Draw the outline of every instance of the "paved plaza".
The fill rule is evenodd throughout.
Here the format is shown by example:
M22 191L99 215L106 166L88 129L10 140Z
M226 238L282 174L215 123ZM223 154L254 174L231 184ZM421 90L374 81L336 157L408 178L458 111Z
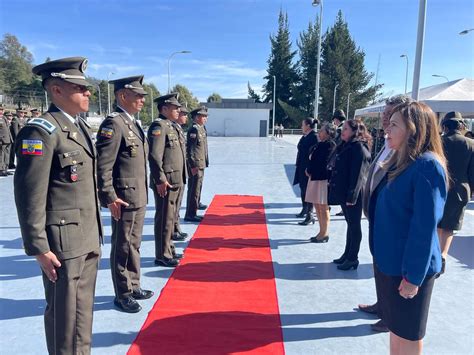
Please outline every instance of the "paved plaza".
M357 303L371 303L375 301L374 279L367 239L367 220L362 221L363 237L357 271L339 271L331 261L343 254L346 225L342 217L333 216L340 208L334 206L331 212L330 239L327 244L312 244L307 240L318 231L317 225L299 226L295 215L300 209L299 190L292 185L298 136L286 136L282 139L258 138L209 138L210 167L205 172L202 202L208 205L215 194L263 195L275 275L285 350L286 354L388 354L388 334L373 333L369 326L376 318L356 310ZM0 226L0 352L4 354L46 354L46 349L43 326L44 298L42 282L38 265L33 258L24 255L13 195L13 176L0 178L0 199L1 203ZM435 282L425 342L425 354L474 354L474 302L474 202L470 201L462 229L454 240L447 263L447 272ZM109 266L110 246L110 214L106 209L102 211L106 235L98 277L95 304L92 354L125 354L174 270L154 265L153 219L154 211L153 197L150 191L142 244L142 287L156 291L154 297L140 303L144 309L138 314L119 313L113 306L114 295ZM196 230L196 224L182 222L182 229L191 235ZM179 253L188 242L176 242Z

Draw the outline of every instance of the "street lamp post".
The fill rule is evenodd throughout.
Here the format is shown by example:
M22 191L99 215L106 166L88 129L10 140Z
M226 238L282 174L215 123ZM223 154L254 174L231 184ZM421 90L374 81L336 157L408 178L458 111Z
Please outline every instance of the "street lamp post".
M346 113L347 117L349 117L349 113L350 101L350 97L352 93L348 93L347 102Z
M150 87L150 98L151 114L151 121L155 120L154 119L154 109L153 105L154 107L153 95L153 91Z
M339 85L339 83L337 83L334 88L333 99L333 109L332 111L334 114L335 110L336 94L337 89Z
M444 78L448 83L449 81L449 79L445 76L436 74L432 74L433 77L442 78Z
M406 96L407 90L408 73L409 62L408 57L408 55L404 54L400 55L401 58L404 57L405 57L406 61L406 71L405 86L405 90L404 92Z
M319 100L320 78L320 62L322 31L323 9L323 0L313 0L312 5L316 7L316 6L320 5L319 28L319 34L317 54L317 58L316 79L315 90L314 111L314 118L318 118Z
M273 103L272 122L272 137L274 137L275 133L275 118L276 102L275 104L276 98L276 77L277 76L273 75L273 79L274 83L273 88Z
M178 51L171 53L171 54L168 58L168 92L167 92L169 95L170 91L170 62L173 56L177 54L187 54L192 52L190 51L184 50L182 51Z
M423 53L424 41L424 36L426 21L426 16L427 0L420 0L419 7L418 27L417 34L417 41L414 71L412 89L412 97L414 100L418 100L419 94L419 90L421 70Z
M100 116L102 112L101 103L101 94L100 85L96 85L98 90L98 100L99 110L99 114Z
M110 76L116 74L113 72L109 72L107 76L107 95L108 101L107 110L107 114L109 115L111 111L110 94L110 86L109 82Z

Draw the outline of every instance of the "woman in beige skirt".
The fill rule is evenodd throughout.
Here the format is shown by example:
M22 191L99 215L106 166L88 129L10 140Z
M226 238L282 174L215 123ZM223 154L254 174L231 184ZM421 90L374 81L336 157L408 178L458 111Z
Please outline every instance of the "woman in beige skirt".
M334 139L336 131L331 124L325 124L318 132L319 143L310 151L310 163L306 170L306 173L309 179L305 197L305 201L313 204L315 208L319 224L320 230L318 234L310 239L311 242L318 243L324 243L329 241L328 231L330 216L327 196L328 194L328 176L327 165L329 157L336 145Z

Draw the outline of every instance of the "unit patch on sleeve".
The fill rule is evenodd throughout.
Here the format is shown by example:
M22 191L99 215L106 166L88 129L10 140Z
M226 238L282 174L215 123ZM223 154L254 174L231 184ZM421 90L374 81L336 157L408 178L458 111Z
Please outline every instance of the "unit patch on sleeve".
M40 140L23 140L22 143L22 155L43 155L43 142Z
M153 129L152 131L152 135L155 136L160 136L161 134L161 129Z
M103 127L100 132L100 136L106 138L112 138L114 132L112 128Z
M46 131L50 134L52 134L56 129L56 128L53 124L46 120L42 118L35 118L31 120L26 124L29 125L38 126Z
M197 134L195 133L190 133L190 138L191 138L195 139L197 136Z

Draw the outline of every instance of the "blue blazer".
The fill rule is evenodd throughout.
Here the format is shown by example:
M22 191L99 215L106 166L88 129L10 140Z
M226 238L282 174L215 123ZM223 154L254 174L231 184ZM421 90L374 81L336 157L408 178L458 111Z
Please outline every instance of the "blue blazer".
M421 285L426 276L439 272L441 268L441 254L437 232L437 225L442 216L447 194L446 177L443 169L432 153L424 153L394 180L386 184L378 195L374 217L374 232L373 237L375 261L380 271L388 275L405 277L411 284Z

